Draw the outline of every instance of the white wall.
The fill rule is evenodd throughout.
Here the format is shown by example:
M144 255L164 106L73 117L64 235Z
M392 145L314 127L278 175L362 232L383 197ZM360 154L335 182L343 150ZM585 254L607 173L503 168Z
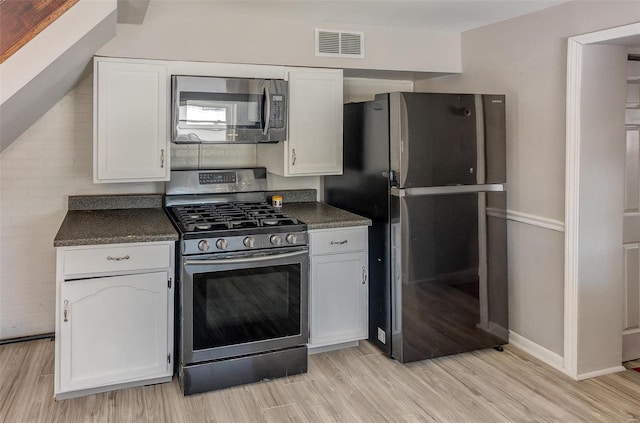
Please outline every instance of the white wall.
M424 72L461 72L460 33L343 24L282 18L264 17L233 13L231 6L209 1L154 1L149 4L144 23L140 25L118 24L117 36L103 47L98 53L105 56L214 62L267 64L362 69L402 70ZM316 57L314 47L315 28L335 30L365 31L365 59Z
M564 253L563 238L556 231L543 227L550 221L561 228L564 217L566 70L567 37L640 21L640 8L637 1L573 1L532 14L464 33L462 37L463 59L463 74L416 82L416 91L440 91L504 93L507 97L507 130L508 204L511 214L526 215L531 224L511 222L509 238L510 294L510 324L513 331L557 354L563 354L563 300L564 270L560 260Z
M0 339L54 332L55 268L55 254L53 240L67 210L67 199L68 195L116 193L157 193L165 191L163 184L92 184L92 74L84 79L20 137L0 153Z

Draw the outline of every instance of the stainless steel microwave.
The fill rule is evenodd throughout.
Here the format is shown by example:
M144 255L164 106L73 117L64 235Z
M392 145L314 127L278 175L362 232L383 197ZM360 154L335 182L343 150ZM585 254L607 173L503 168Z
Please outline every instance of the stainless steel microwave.
M179 143L257 143L282 141L286 139L288 82L282 80L208 77L202 76L172 76L172 142Z

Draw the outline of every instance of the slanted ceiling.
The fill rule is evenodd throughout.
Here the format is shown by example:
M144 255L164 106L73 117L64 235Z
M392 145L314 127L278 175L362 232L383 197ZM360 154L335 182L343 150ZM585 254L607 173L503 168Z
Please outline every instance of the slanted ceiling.
M92 62L92 58L96 51L116 35L116 0L76 0L64 13L59 15L35 35L26 30L23 35L31 36L29 41L18 48L0 66L0 152L6 148L75 86ZM33 11L38 12L40 7L61 2L52 0L34 1ZM24 29L33 24L32 31L41 24L34 21L25 21ZM1 4L9 1L24 5L32 0L4 0ZM52 14L45 14L44 20L51 18ZM4 28L6 15L3 14L2 24Z

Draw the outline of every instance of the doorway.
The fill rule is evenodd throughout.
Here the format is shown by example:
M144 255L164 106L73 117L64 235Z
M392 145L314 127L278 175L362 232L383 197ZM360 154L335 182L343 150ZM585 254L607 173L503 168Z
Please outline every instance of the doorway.
M625 116L626 137L625 166L623 232L623 256L624 262L623 269L624 273L623 284L623 329L622 362L640 359L640 56L629 55L627 65L627 92ZM634 364L634 368L639 366Z
M640 23L625 26L570 38L568 45L566 181L565 198L565 323L564 368L567 374L578 380L624 370L621 364L622 353L623 251L621 247L623 222L622 207L624 195L623 184L625 126L623 120L626 95L626 66L628 48L640 44Z

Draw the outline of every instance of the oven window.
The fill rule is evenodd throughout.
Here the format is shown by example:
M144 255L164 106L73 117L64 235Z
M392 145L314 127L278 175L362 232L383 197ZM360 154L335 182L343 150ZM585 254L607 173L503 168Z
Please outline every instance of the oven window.
M300 264L292 264L257 268L195 274L193 285L193 351L229 345L258 341L300 334L301 305L300 300Z

